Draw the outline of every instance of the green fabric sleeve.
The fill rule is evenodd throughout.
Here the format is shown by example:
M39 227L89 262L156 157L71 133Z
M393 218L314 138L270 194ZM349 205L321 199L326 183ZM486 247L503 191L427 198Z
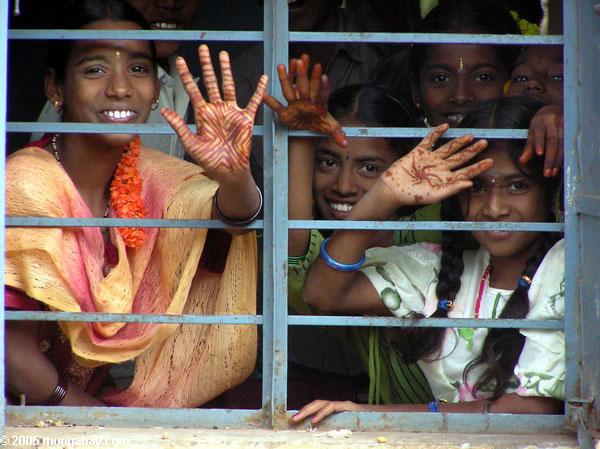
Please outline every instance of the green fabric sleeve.
M423 230L398 230L394 232L393 245L398 246L408 245L421 242L440 243L441 241L441 231ZM412 214L400 218L399 221L441 221L441 204L434 204L419 209Z

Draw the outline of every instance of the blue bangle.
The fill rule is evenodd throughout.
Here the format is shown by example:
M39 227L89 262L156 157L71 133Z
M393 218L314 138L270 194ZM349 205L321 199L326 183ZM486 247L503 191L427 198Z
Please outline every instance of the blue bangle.
M439 401L435 400L428 403L427 402L427 407L430 412L439 412Z
M320 254L323 259L328 266L339 271L348 272L359 270L365 262L365 256L363 255L361 259L357 262L353 264L346 264L338 262L329 255L326 250L326 244L329 240L329 238L325 238L321 244L320 249Z

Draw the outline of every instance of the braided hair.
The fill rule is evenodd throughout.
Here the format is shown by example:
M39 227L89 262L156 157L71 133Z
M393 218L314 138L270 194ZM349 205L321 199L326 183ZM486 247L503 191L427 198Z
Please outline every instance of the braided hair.
M519 329L491 329L484 342L481 354L467 365L463 373L465 381L470 372L480 366L485 367L474 386L474 390L493 389L495 398L501 396L509 384L524 343L524 336L520 334ZM468 114L460 125L468 128L527 128L534 114L544 104L530 97L514 97L484 102ZM470 234L454 231L444 231L442 238L442 257L436 292L437 297L454 301L461 286L460 279L464 269L463 256L463 248L468 247ZM399 330L399 334L395 342L407 362L411 363L428 357L437 352L442 345L445 328L407 328ZM548 206L547 222L555 220L551 204L558 187L558 180L542 178L543 162L540 158L533 158L525 168L520 168L518 160L524 144L523 140L499 140L490 139L490 146L494 146L497 142L502 142L513 162L526 175L543 183L547 190ZM529 311L528 282L519 282L498 318L524 318ZM561 236L554 233L542 233L535 255L526 261L522 274L525 279L532 279L546 253ZM442 220L447 221L463 220L456 195L442 202ZM429 317L436 318L446 318L449 311L439 308ZM423 314L410 314L414 318L423 318Z

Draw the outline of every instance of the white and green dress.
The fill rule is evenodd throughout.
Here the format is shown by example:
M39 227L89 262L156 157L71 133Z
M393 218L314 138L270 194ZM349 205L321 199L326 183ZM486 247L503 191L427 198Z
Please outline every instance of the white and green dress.
M436 287L441 257L440 245L421 243L402 247L372 248L367 251L367 259L362 271L373 285L390 311L398 317L404 317L412 312L418 312L430 317L437 307ZM480 366L471 372L467 380L463 381L463 371L468 364L480 354L488 329L451 328L446 330L443 344L436 354L418 362L419 366L427 379L434 396L452 402L467 401L490 397L493 391L479 391L473 394L473 386L484 368ZM565 360L564 332L560 330L534 329L521 329L520 333L525 336L524 346L514 370L514 377L506 392L526 396L544 396L564 400ZM488 252L481 248L477 250L464 252L464 271L461 277L461 287L456 297L453 310L447 314L451 318L498 318L512 292L489 287L488 277L484 276L490 257ZM529 311L525 318L534 320L562 319L564 314L564 240L560 240L549 251L541 263L532 281L529 291Z

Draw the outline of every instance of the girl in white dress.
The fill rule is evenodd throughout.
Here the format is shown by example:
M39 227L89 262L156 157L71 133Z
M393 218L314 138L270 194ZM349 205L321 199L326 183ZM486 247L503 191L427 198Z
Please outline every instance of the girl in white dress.
M326 313L388 315L409 318L424 317L562 319L564 307L564 245L558 234L538 231L445 231L442 245L418 244L404 247L368 248L375 231L339 230L321 245L321 255L309 273L304 292L305 300ZM535 413L561 413L564 396L564 334L560 330L531 329L414 328L394 328L396 348L408 363L417 361L428 380L436 400L426 404L373 405L317 400L303 407L293 418L297 423L310 415L315 423L337 411L397 411ZM473 136L467 135L452 140L433 152L429 149L449 127L442 125L434 129L411 153L394 163L351 211L351 220L387 220L401 206L442 202L442 218L448 221L459 220L489 222L554 222L556 178L543 178L543 161L535 157L524 167L517 162L525 142L519 140L501 139L473 141ZM470 128L526 128L540 105L535 99L518 97L487 102L465 117L463 126ZM474 157L477 162L464 166Z

